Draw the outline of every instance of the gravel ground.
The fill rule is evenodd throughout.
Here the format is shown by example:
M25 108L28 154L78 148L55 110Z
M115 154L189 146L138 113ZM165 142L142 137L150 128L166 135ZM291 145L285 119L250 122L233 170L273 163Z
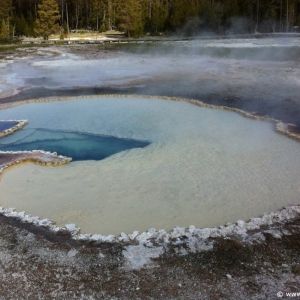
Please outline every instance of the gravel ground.
M193 251L184 241L184 237L180 242L176 241L164 246L160 256L141 263L139 255L144 255L144 251L155 252L158 248L143 245L109 244L89 245L77 244L69 238L68 234L63 232L57 235L50 234L2 216L0 220L0 287L1 299L158 299L276 299L279 291L286 293L300 291L300 237L299 233L300 217L283 224L278 224L252 232L252 238L245 241L235 235L224 239L220 238L210 239L207 243L214 242L214 247L206 251ZM280 238L274 232L285 232ZM134 255L134 261L129 255Z

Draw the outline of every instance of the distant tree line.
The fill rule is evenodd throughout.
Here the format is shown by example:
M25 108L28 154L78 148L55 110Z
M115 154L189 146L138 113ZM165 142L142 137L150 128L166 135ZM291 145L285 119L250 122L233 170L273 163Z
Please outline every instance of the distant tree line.
M300 0L1 0L0 11L0 38L10 38L18 36L34 36L43 35L46 39L51 33L58 32L65 34L70 30L90 30L102 32L113 29L124 31L129 37L140 36L147 33L153 35L165 33L175 33L185 35L195 35L203 33L216 33L220 34L264 32L287 32L296 31L300 25Z

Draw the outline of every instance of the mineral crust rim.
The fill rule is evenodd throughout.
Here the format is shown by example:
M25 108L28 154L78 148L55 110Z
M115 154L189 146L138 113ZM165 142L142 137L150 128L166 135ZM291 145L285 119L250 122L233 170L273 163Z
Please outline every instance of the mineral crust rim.
M74 224L66 224L65 227L56 227L55 222L47 219L41 220L36 216L26 215L25 212L17 212L12 208L5 208L0 207L0 214L17 219L24 223L30 223L36 226L42 226L55 233L64 230L69 232L73 240L100 243L98 242L109 243L138 243L152 248L154 244L161 245L172 243L180 244L188 242L194 239L206 243L204 251L212 248L208 242L209 238L225 237L235 235L239 236L245 240L249 237L247 232L259 229L261 226L282 223L288 220L296 218L300 215L300 205L294 205L282 209L276 212L266 213L261 218L251 218L249 222L238 220L235 224L229 223L218 228L205 228L199 229L192 225L187 228L181 227L176 227L168 233L163 229L156 231L153 227L146 232L133 231L131 234L120 233L119 238L113 235L89 234L81 234L80 229ZM105 95L91 95L67 97L53 97L37 99L30 99L22 101L0 105L0 110L6 109L26 104L72 100L86 98L134 98L157 99L186 102L202 107L208 108L225 110L234 112L251 119L272 122L275 126L276 132L283 134L290 138L300 141L300 134L293 133L288 128L293 125L271 118L257 115L235 108L224 106L219 106L208 104L198 100L176 97L141 95L119 95L107 94ZM0 152L0 154L40 153L56 157L58 154L37 150L32 151ZM60 156L62 160L62 164L70 162L71 158ZM16 161L8 166L0 166L0 175L5 168L21 161ZM27 120L22 120L19 122L25 122L18 130L27 124ZM45 165L56 165L50 162Z

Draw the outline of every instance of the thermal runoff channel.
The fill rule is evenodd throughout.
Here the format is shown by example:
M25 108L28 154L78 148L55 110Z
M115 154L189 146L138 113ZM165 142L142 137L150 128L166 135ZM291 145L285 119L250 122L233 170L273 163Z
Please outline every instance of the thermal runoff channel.
M18 147L25 143L38 143L42 140L50 140L58 154L67 155L59 152L60 144L59 139L63 139L79 151L78 140L92 140L91 144L95 143L94 138L109 138L141 144L116 153L101 160L76 161L60 167L44 167L32 164L24 164L5 172L0 181L1 207L13 207L20 211L57 221L58 226L74 222L83 232L107 234L116 234L138 230L142 231L152 228L169 230L176 226L188 226L192 224L198 227L208 227L221 225L241 219L246 219L276 210L285 205L299 203L300 147L298 142L276 133L272 123L248 119L234 112L199 107L189 103L154 99L122 97L99 97L53 102L28 104L0 111L0 120L28 119L29 123L21 130L1 140L1 147ZM104 142L105 147L111 143Z

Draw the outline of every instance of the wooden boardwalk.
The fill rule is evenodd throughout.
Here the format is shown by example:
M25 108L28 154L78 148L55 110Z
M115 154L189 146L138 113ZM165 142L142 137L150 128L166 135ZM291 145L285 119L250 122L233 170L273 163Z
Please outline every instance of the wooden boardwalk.
M158 38L141 38L137 39L117 38L118 39L113 38L104 40L100 39L93 39L89 40L83 39L69 39L67 38L63 40L45 40L27 39L20 42L23 44L56 44L60 45L83 44L124 44L151 43L156 43L177 42L181 42L198 40L225 39L232 39L243 38L247 39L252 38L264 38L268 37L277 38L300 38L300 33L259 33L255 34L249 34L217 36L218 35L212 36L186 37L180 37Z
M168 42L172 42L187 41L194 40L194 38L171 38L169 39L108 39L104 40L98 39L99 40L94 39L88 40L82 39L68 40L70 39L60 40L24 40L20 42L23 44L56 44L60 45L81 44L126 44L133 43L131 44L140 43L149 43Z

